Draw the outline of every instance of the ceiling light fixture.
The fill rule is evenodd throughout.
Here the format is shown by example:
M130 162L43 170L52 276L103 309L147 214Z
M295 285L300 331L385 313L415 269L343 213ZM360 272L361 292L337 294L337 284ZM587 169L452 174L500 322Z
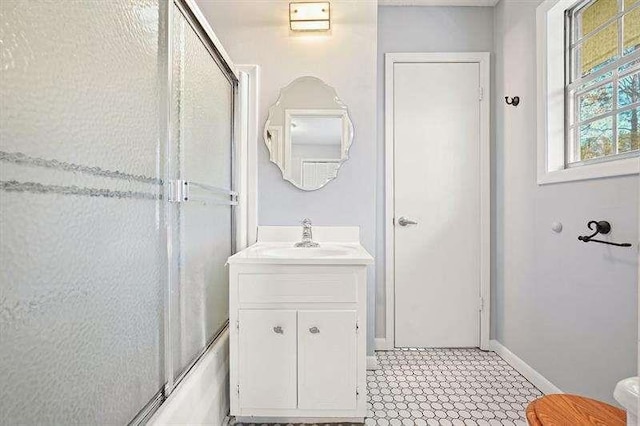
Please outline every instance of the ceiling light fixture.
M293 31L326 31L330 30L330 2L293 2L289 4L289 15L290 29Z

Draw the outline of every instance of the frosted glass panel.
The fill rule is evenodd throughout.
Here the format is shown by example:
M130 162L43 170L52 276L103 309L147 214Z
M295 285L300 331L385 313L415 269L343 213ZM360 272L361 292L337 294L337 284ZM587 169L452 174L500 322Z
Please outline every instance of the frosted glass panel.
M17 151L30 155L150 176L156 172L156 146L158 138L158 0L119 0L74 2L38 0L1 0L0 4L2 52L0 59L2 96L0 122L0 150Z
M181 356L182 368L188 365L206 346L228 319L228 272L225 264L227 259L231 254L231 210L230 206L208 205L203 202L194 201L183 205L181 213L181 288L180 292L181 306L181 333L182 337Z
M0 371L3 392L0 401L0 424L127 424L163 386L162 349L162 291L165 281L165 244L161 234L163 204L158 170L163 166L158 143L158 0L122 0L71 2L35 0L1 0L0 7L0 195Z
M231 197L219 190L231 190L232 114L233 87L201 40L180 11L176 7L173 21L174 46L173 81L177 95L174 99L174 138L178 145L180 164L179 170L180 178L194 184L199 184L219 189L215 191L190 184L190 201L180 204L180 234L179 238L180 258L179 314L173 327L180 330L179 336L175 336L174 367L176 376L187 367L201 352L228 320L228 272L223 264L232 253L232 208L228 203Z
M220 69L203 43L177 8L174 15L174 34L177 39L174 45L175 68L174 79L179 82L179 105L180 135L179 139L183 179L225 188L231 188L231 163L232 85Z
M176 376L197 357L228 320L228 284L225 260L233 252L231 190L233 86L177 7L173 11L171 46L166 46L164 20L173 3L156 0L62 1L40 0L0 0L0 374L3 392L0 401L0 424L127 424L161 391L171 373L164 368L165 355L172 357ZM160 131L166 50L173 48L170 146L161 145L166 136ZM168 183L182 179L194 184L192 199L168 203L162 196ZM164 292L170 282L171 324L165 329ZM173 343L166 348L165 337Z

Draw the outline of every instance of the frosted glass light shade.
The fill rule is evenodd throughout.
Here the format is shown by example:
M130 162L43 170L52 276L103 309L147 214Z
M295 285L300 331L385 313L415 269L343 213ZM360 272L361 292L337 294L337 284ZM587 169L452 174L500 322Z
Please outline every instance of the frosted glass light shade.
M330 29L330 2L302 2L300 3L290 3L289 8L290 29L294 31L326 31Z

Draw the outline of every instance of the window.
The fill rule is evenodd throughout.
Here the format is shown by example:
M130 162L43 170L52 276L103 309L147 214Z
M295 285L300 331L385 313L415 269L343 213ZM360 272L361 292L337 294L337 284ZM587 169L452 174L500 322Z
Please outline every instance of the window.
M567 84L565 92L566 113L565 142L565 167L570 167L637 156L640 148L640 0L588 0L579 2L566 11L565 26L565 80Z

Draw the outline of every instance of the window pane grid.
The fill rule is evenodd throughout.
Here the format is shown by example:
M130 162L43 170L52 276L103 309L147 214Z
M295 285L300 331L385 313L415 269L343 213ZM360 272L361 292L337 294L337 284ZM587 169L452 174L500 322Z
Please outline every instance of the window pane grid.
M616 112L618 111L618 100L619 92L618 75L614 73L613 89L614 87L613 96L613 111ZM617 119L617 115L612 116L613 145L614 155L618 153L618 142ZM621 39L621 33L619 33L619 39ZM620 42L619 47L620 49Z
M567 121L566 166L595 162L636 155L640 141L638 121L640 113L640 52L638 48L640 44L640 2L632 0L588 0L567 12L567 41L566 63L567 69L566 106Z
M640 43L640 7L635 7L623 16L622 23L621 42L621 50L625 55L637 50Z
M571 124L570 128L576 127L576 122L578 126L588 124L592 122L597 121L603 118L612 116L635 109L635 108L640 107L640 101L632 104L627 105L616 110L597 115L581 121L577 121Z
M623 21L623 18L640 9L640 2L638 2L624 10L622 0L620 0L617 14L597 25L599 26L592 29L586 34L582 34L583 28L581 20L576 18L577 12L575 11L571 12L573 19L573 33L570 39L572 42L570 47L574 48L582 44L587 40L591 38L599 32L613 23ZM595 3L595 1L591 1L588 3Z
M579 85L579 87L574 90L575 95L579 97L579 96L591 91L595 90L612 83L614 80L613 73L607 73L606 77L601 79L589 79L585 82Z
M624 113L635 111L639 111L640 106L640 102L636 102L614 111L592 117L587 120L581 121L570 126L569 130L570 140L567 146L569 149L569 159L576 159L572 161L570 160L566 163L573 163L583 161L583 160L580 154L581 150L580 141L580 129L590 125L594 123L608 119L612 120L611 129L611 136L612 154L617 154L620 152L619 147L618 116ZM633 148L633 150L637 150L639 148Z
M611 78L614 71L623 72L631 72L640 68L640 51L636 51L614 62L608 64L595 71L580 78L576 78L571 75L572 81L566 86L570 90L576 90L576 88L585 87L596 87L590 85L597 83L603 82L605 78ZM577 57L573 60L573 64L578 63L579 58ZM606 77L604 76L608 74L612 74ZM567 64L568 67L573 65Z

